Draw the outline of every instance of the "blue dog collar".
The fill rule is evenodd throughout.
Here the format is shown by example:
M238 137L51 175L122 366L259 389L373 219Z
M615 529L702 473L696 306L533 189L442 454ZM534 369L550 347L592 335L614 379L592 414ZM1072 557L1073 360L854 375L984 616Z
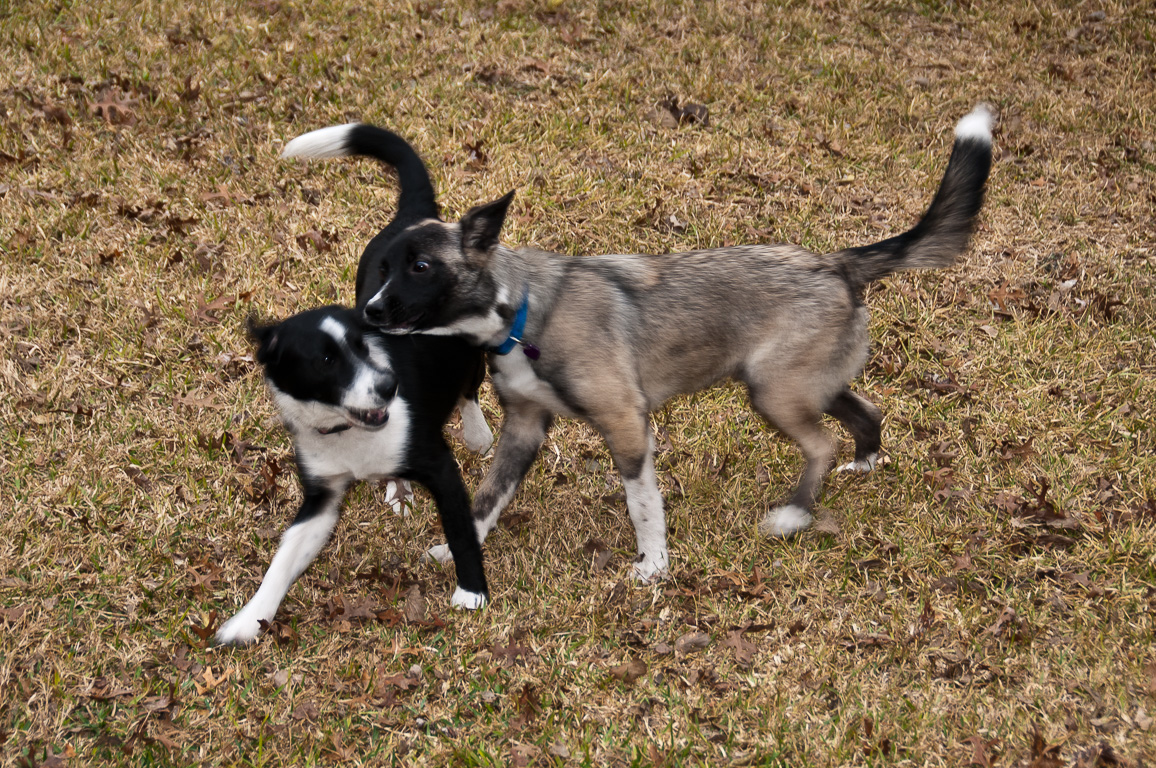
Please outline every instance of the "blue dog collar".
M514 323L505 342L495 347L489 347L490 351L498 355L507 355L518 345L522 345L524 354L532 360L537 360L540 355L540 351L535 345L527 343L522 339L528 315L528 305L529 301L528 288L524 292L523 300L515 316Z

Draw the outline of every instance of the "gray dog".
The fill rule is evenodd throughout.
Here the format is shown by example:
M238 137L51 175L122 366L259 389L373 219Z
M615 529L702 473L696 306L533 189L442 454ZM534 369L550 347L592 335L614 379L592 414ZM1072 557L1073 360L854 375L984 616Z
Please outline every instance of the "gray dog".
M855 459L846 468L870 471L880 445L881 411L847 387L866 361L868 313L861 300L864 286L895 271L947 267L967 247L991 165L992 113L982 105L957 123L952 154L937 194L920 222L908 232L874 244L819 255L792 245L749 245L669 255L606 255L575 257L503 246L498 239L513 193L469 211L457 224L431 217L416 221L363 257L382 285L363 305L366 318L387 332L461 336L490 350L489 367L505 416L492 467L475 496L473 511L478 539L483 542L531 466L556 413L585 420L601 432L621 473L639 550L633 573L641 581L666 575L669 562L662 498L656 480L648 414L674 395L695 392L728 377L746 383L753 406L766 421L797 440L807 464L790 502L770 510L759 526L766 535L787 536L807 527L823 479L834 461L834 443L820 422L823 413L837 418L855 438ZM359 153L347 137L357 126L336 126L301 136L294 143L298 156L327 157ZM449 551L437 546L430 554L445 560Z

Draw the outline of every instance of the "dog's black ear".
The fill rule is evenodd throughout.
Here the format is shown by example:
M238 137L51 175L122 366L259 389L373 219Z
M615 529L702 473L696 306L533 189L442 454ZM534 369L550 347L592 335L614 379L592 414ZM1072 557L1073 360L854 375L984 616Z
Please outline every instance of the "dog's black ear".
M280 323L263 324L253 314L247 318L246 325L250 337L257 343L256 359L259 364L266 365L273 359L280 356Z
M481 265L486 263L498 243L500 233L509 205L513 198L515 192L512 190L503 197L493 202L473 208L461 219L460 223L463 253L470 262Z

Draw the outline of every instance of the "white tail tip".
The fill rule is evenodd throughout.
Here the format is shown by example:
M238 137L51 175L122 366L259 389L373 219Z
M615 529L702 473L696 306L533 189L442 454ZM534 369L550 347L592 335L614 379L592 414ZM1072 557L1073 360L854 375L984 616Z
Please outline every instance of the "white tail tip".
M990 144L992 140L992 130L995 120L994 113L988 105L980 103L967 115L960 119L955 128L955 139L974 140L983 141Z
M327 127L304 134L290 141L284 148L281 154L282 158L294 157L313 158L330 158L347 156L349 152L347 145L348 136L357 123Z

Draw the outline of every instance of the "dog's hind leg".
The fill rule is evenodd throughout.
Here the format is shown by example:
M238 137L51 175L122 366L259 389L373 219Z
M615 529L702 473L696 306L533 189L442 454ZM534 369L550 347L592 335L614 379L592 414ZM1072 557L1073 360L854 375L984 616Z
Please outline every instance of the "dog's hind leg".
M882 413L876 406L861 396L854 393L848 388L844 388L825 410L827 414L837 419L852 435L855 445L855 454L854 461L838 466L837 471L854 471L864 473L872 471L875 467L881 445L881 431Z
M757 390L751 386L751 398L755 408L767 421L795 440L803 452L806 462L802 477L789 503L771 510L759 524L759 531L766 535L787 537L809 526L812 518L811 511L820 491L823 480L833 461L835 452L833 441L821 424L819 411L803 397L790 398L774 394L778 388L764 385Z
M552 421L550 412L527 401L514 404L504 403L505 414L499 439L492 464L475 496L472 513L477 540L481 544L495 525L501 513L513 498L521 481L535 460ZM436 545L428 551L427 556L442 563L452 561L452 554L446 545Z
M257 592L239 612L222 625L214 637L214 644L246 644L255 639L262 631L261 622L272 622L281 603L291 586L313 561L329 539L340 514L340 504L349 483L342 481L331 481L328 485L305 478L305 499L293 522L283 535L280 545L267 571Z

